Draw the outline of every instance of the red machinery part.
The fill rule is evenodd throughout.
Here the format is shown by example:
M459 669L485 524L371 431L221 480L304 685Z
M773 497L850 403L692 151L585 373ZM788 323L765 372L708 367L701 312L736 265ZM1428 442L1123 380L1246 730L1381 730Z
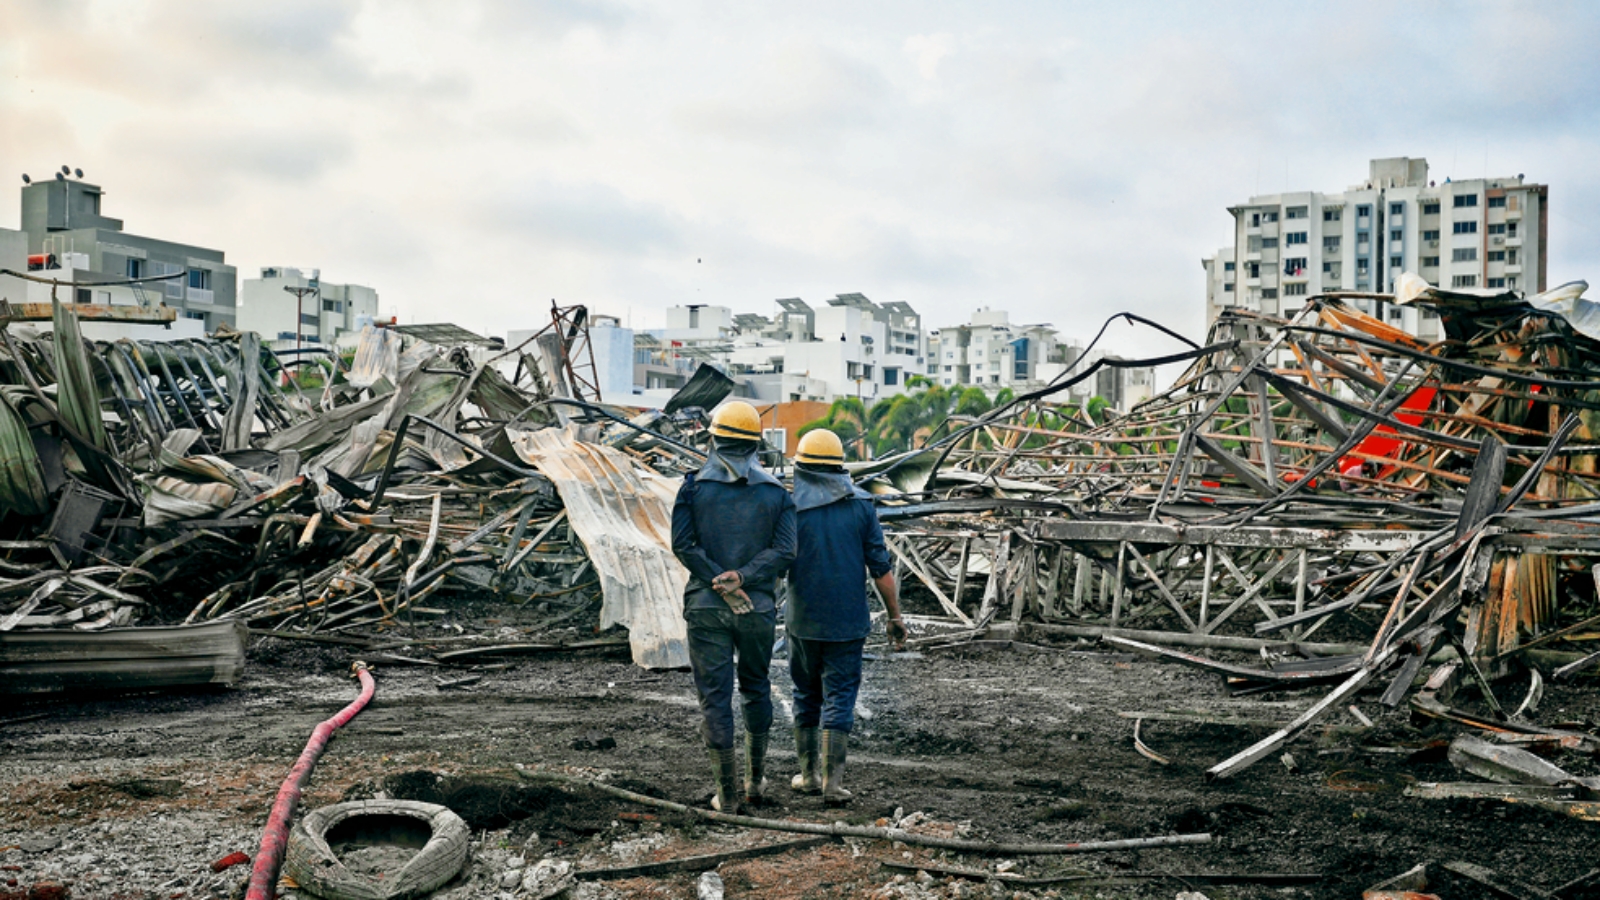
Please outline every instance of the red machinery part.
M334 731L348 722L367 705L375 692L375 682L365 662L357 662L351 667L362 685L359 697L334 716L316 727L298 760L279 790L256 854L245 900L273 900L280 868L284 858L292 816L304 786Z

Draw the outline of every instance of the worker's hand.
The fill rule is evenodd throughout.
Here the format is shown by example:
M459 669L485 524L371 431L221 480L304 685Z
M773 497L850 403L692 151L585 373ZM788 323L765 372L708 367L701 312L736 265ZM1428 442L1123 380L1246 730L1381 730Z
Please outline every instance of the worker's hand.
M904 651L909 633L905 623L899 618L892 618L886 622L886 631L896 651Z
M736 588L730 591L723 591L718 593L736 615L741 615L749 613L753 610L753 605L748 595L742 589Z
M714 578L711 585L714 590L724 594L742 587L742 576L737 570L728 570Z

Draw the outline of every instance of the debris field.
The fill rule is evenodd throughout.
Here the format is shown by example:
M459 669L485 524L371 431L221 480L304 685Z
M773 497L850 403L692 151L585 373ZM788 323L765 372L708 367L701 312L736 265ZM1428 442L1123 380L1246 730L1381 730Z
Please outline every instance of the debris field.
M907 654L870 644L850 809L836 812L778 787L756 823L725 823L651 798L704 809L710 786L695 738L680 599L685 577L666 536L677 478L700 465L708 413L735 385L708 365L660 412L608 405L594 388L583 307L552 308L550 327L518 348L429 342L383 328L364 332L354 355L283 360L248 333L169 343L83 341L71 306L57 306L48 332L16 320L0 329L0 502L0 780L0 896L58 882L77 897L233 896L250 866L210 867L234 852L254 857L273 794L311 729L355 694L345 671L358 658L377 670L374 702L340 730L309 783L300 810L369 797L443 804L467 820L473 849L464 873L431 896L879 896L1389 896L1586 896L1600 885L1588 848L1600 811L1594 689L1600 577L1600 344L1581 282L1534 297L1454 293L1402 281L1399 295L1319 295L1286 319L1228 311L1199 345L1137 364L1186 363L1174 386L1132 409L1098 416L1060 399L1089 366L976 418L951 417L913 452L850 465L878 502L914 636ZM1356 308L1354 300L1412 304L1441 319L1448 339L1429 346ZM379 874L412 849L349 848ZM779 739L773 769L793 766ZM787 697L780 650L773 684Z

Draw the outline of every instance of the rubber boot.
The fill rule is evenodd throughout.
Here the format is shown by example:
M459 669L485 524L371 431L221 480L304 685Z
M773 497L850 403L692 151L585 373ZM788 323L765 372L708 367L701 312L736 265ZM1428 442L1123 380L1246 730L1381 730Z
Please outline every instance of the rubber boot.
M754 734L747 731L745 735L745 762L743 782L743 803L757 807L762 804L766 783L764 775L764 764L769 738L769 733Z
M712 808L723 813L735 814L739 813L739 775L737 766L736 749L731 747L724 749L710 748L709 752L716 786L716 793L712 800Z
M828 805L840 805L850 802L853 794L842 787L842 777L847 756L848 732L825 729L821 732L820 751L823 800Z
M820 729L795 726L794 731L795 744L800 773L791 779L791 789L798 793L812 795L820 793L822 788L819 763Z

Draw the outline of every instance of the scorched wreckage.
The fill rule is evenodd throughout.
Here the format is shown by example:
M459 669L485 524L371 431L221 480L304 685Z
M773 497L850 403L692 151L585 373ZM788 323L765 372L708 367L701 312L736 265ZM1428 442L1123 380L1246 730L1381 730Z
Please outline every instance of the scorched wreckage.
M1585 821L1600 818L1592 779L1567 775L1600 748L1587 726L1541 719L1544 684L1581 678L1600 658L1589 649L1600 610L1600 318L1577 283L1534 297L1441 291L1405 277L1396 295L1323 294L1285 319L1227 310L1201 343L1160 358L1094 365L1185 363L1174 386L1131 409L1095 414L1063 399L1094 367L1076 369L979 417L951 416L909 453L849 465L857 484L873 495L909 612L913 650L1077 639L1219 675L1237 695L1312 689L1317 698L1253 743L1218 747L1205 779L1227 780L1280 753L1319 718L1401 706L1455 730L1449 760L1475 780L1411 785L1411 797L1495 797ZM672 670L687 665L681 601L687 574L670 551L670 507L681 476L703 462L710 413L734 386L708 365L661 411L606 403L594 387L583 307L552 308L550 325L524 345L490 351L368 327L353 358L286 363L248 332L171 343L83 341L73 306L56 305L49 328L18 315L0 327L0 690L12 695L234 682L245 666L250 634L346 648L370 663L444 668L626 645L637 667ZM437 638L418 628L466 601L545 609L541 624L509 641L490 627ZM1354 308L1354 298L1417 306L1442 318L1446 339L1429 345ZM890 827L812 826L833 837L914 839ZM1168 763L1136 719L1130 751ZM577 623L587 627L580 640L538 639ZM1059 844L997 850L1004 853L1062 853ZM1466 868L1452 877L1493 882L1496 873ZM946 849L985 852L981 841L948 840Z

